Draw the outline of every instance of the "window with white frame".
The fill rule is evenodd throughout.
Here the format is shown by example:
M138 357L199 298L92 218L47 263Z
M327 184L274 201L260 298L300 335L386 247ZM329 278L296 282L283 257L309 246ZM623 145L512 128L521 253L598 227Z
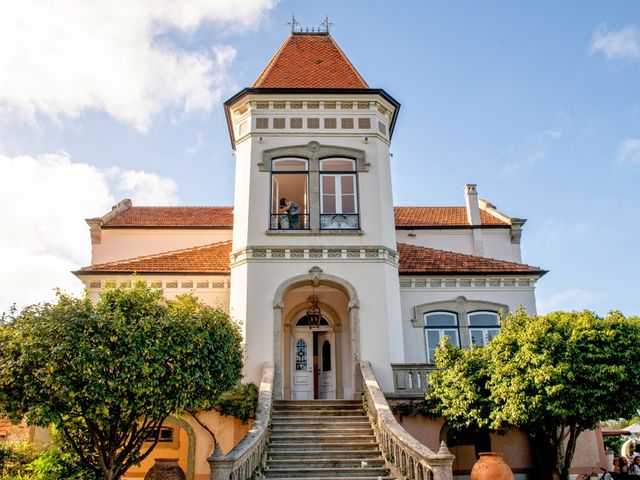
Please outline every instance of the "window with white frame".
M457 314L451 312L441 311L429 312L424 314L424 322L427 357L427 363L434 363L435 351L443 337L447 337L449 343L455 346L460 346L459 337Z
M345 158L326 158L320 160L320 229L355 229L359 228L357 182L356 165L356 160Z
M309 228L308 213L309 208L308 195L309 184L308 171L308 160L303 158L288 157L274 159L272 162L271 209L270 229L286 229L297 230Z
M472 345L484 347L500 332L499 318L499 314L491 311L475 311L467 314L471 343Z

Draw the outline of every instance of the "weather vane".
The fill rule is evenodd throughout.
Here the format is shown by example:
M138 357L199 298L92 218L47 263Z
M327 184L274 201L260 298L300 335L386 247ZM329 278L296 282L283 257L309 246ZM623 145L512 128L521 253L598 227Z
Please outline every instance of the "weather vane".
M321 24L321 26L323 29L324 33L329 33L330 27L331 25L332 27L333 23L329 22L328 16L326 14L324 20Z
M287 22L286 25L290 26L292 33L323 33L328 34L331 26L334 24L331 23L326 15L324 21L317 27L304 27L296 20L294 15L292 13L291 21Z
M296 27L301 25L300 24L300 23L296 21L295 17L292 13L292 17L290 22L286 22L288 23L286 24L291 26L291 32L294 33L296 32Z

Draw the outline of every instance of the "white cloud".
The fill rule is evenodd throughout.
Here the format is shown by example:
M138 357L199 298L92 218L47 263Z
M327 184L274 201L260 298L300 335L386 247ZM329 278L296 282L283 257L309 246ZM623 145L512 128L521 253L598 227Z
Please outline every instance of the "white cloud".
M177 203L177 184L171 179L140 171L121 171L116 168L105 171L84 163L74 163L65 152L34 157L26 156L11 157L0 155L0 176L2 183L0 190L0 263L2 270L0 277L0 312L7 311L12 303L23 305L53 298L53 288L58 287L75 292L81 291L81 283L69 272L90 262L90 241L88 229L84 219L101 215L109 211L111 206L125 194L133 199L134 204L152 203L157 204Z
M631 165L640 166L640 138L630 138L625 140L619 145L618 150L617 163L622 166Z
M178 203L177 193L178 185L173 179L142 171L132 171L122 171L120 180L117 186L117 191L121 193L123 197L135 197L137 205L174 205Z
M186 114L197 111L208 111L232 85L226 69L237 53L230 45L218 45L196 51L185 50L172 43L168 33L192 33L203 25L218 28L241 30L256 25L275 4L277 0L138 0L131 2L116 0L99 0L88 2L81 0L11 0L3 3L0 24L0 118L19 117L34 123L40 114L56 119L64 116L75 117L90 110L103 111L119 121L129 124L141 131L147 130L156 114L168 109Z
M618 30L608 30L603 26L599 27L592 37L590 44L590 53L603 53L607 59L612 60L640 61L640 31L635 26L627 25Z
M537 309L539 314L544 314L556 311L570 311L574 310L581 311L585 309L595 310L595 303L608 299L606 293L588 291L579 289L568 289L559 293L553 295L547 298L537 298Z

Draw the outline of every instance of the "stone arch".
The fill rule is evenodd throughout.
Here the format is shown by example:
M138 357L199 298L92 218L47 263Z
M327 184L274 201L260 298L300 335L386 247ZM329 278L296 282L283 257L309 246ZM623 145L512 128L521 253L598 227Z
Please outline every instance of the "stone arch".
M195 460L196 438L193 428L188 422L181 418L173 416L169 416L165 421L171 424L175 424L186 431L188 438L187 471L187 480L194 480L195 468Z
M350 317L352 362L351 371L353 395L357 399L361 391L361 381L357 367L360 361L359 308L359 300L356 290L348 280L337 276L325 273L317 265L310 269L308 273L292 277L282 282L275 291L273 304L274 314L274 333L273 337L274 341L273 349L274 355L274 395L276 399L283 399L283 371L281 345L284 325L282 315L284 307L284 295L295 288L312 285L316 287L320 285L330 286L344 293L348 299L348 308Z

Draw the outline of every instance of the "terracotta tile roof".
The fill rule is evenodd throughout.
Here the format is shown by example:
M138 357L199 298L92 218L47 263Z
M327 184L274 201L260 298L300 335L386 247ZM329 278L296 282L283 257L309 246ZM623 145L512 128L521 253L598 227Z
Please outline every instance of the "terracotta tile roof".
M369 89L367 84L347 58L330 35L324 34L300 34L294 33L288 37L253 85L254 88L306 88Z
M394 215L396 228L427 227L432 227L443 226L450 227L469 226L465 207L406 207L394 207ZM508 226L509 224L480 209L481 224L489 226Z
M102 264L86 267L74 273L80 274L89 273L230 273L231 241L214 244ZM469 255L399 243L397 245L400 256L400 274L541 274L547 273L538 267Z
M174 207L130 207L115 215L104 223L102 227L186 227L233 228L233 207L225 206L190 207Z
M400 243L396 245L400 256L399 274L530 274L543 274L547 272L537 267L533 267L528 265L476 256Z
M203 206L201 207L131 207L118 213L104 222L103 227L134 228L132 227L149 228L212 228L233 229L233 207L227 206ZM447 227L459 227L468 226L465 207L394 207L396 228ZM480 210L481 220L483 226L508 226L509 224L482 210Z
M230 257L232 241L218 243L135 258L85 267L75 273L79 274L86 273L219 273L230 273Z

